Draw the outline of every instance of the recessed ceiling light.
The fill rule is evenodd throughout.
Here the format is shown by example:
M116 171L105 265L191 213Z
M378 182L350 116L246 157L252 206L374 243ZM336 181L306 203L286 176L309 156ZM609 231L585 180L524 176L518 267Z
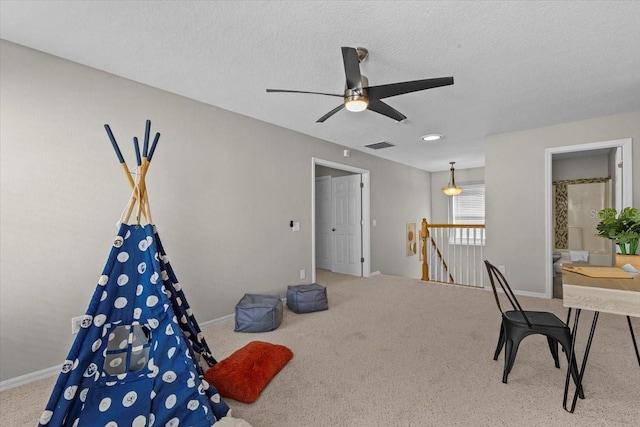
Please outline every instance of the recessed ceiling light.
M421 137L422 140L425 141L436 141L444 138L444 136L439 134L429 134Z

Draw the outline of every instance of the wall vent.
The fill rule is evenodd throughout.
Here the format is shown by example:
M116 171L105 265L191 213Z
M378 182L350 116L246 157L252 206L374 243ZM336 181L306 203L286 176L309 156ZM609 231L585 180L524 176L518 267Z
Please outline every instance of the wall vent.
M365 146L365 147L376 150L386 148L392 147L395 145L388 142L384 141L382 142L366 145Z

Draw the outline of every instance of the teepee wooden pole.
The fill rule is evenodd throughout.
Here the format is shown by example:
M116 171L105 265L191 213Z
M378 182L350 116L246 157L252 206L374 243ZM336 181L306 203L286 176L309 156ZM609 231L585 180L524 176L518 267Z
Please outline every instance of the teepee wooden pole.
M142 156L142 166L139 162L137 166L141 166L138 170L139 176L146 178L146 174L150 165L151 160L154 153L161 134L157 132L150 147L148 143L150 132L150 120L147 120L145 128L145 135ZM149 203L146 188L146 180L142 179L140 186L144 215L149 223L153 223L151 216Z
M126 163L114 136L108 124L103 125L111 142L115 152L120 164L132 188L136 185L130 173Z
M131 216L134 208L136 205L136 199L133 195L129 200L126 211L122 218L122 222L124 223L128 223Z
M141 196L142 204L144 208L144 214L146 218L149 223L153 223L151 216L150 206L148 198L148 193L146 190L146 174L150 165L148 158L144 158L141 169L142 185L141 192Z
M114 136L108 124L104 125L105 129L112 144L127 180L134 191L133 192L123 217L123 222L128 222L137 204L138 208L136 212L136 222L138 225L143 214L148 223L152 223L150 207L146 190L146 183L145 179L150 163L152 157L161 133L156 133L155 137L150 149L149 148L150 120L147 120L145 128L145 135L143 149L141 154L137 136L133 138L137 166L138 178L138 182L136 183L126 163Z
M144 196L143 188L144 182L144 178L142 175L142 163L139 143L137 137L133 137L134 150L136 157L138 179L137 186L133 188L139 192L136 195L134 190L133 198L135 196L138 200L138 208L136 214L136 224L140 224L140 218L143 210ZM147 144L147 137L145 134L145 148ZM146 149L142 152L145 153Z
M143 157L147 158L148 156L148 147L149 141L150 127L151 123L150 120L146 120L145 127L144 145L143 148Z

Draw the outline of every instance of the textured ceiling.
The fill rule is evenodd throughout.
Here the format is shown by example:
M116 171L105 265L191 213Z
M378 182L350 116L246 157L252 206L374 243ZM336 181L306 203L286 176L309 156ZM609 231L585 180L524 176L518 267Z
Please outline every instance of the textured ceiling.
M0 37L4 39L238 113L428 171L447 170L449 161L456 161L456 168L483 167L485 139L488 135L550 125L640 109L640 2L634 1L452 1L125 1L0 1ZM340 46L365 46L371 55L360 67L372 85L453 75L454 85L388 98L384 101L409 117L400 123L370 111L354 113L343 110L320 125L314 121L341 103L339 98L316 95L265 93L266 88L342 93L345 84ZM445 134L443 141L426 143L419 138L428 133ZM363 146L389 140L395 147L374 151Z

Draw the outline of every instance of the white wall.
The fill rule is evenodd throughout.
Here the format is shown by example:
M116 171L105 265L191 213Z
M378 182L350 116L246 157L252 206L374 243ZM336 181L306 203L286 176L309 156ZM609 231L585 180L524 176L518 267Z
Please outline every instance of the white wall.
M61 364L71 345L70 318L84 313L117 231L115 225L131 193L102 125L109 123L130 166L134 164L132 136L143 137L146 118L152 121L152 133L162 133L147 179L152 214L174 268L200 323L233 313L234 306L245 292L284 294L287 285L299 282L299 269L311 270L311 220L312 156L369 170L371 179L371 215L378 223L371 231L371 271L420 278L419 257L407 257L403 246L406 221L418 221L430 209L430 174L354 150L349 159L343 159L343 147L175 95L3 41L0 45L0 190L0 372L2 381ZM301 233L291 233L289 220L300 219Z
M640 201L640 141L640 111L597 118L553 126L487 137L485 170L487 230L486 257L495 264L505 265L507 277L515 289L544 296L546 286L545 279L547 263L545 256L545 148L629 138L633 139L633 189L635 205Z

